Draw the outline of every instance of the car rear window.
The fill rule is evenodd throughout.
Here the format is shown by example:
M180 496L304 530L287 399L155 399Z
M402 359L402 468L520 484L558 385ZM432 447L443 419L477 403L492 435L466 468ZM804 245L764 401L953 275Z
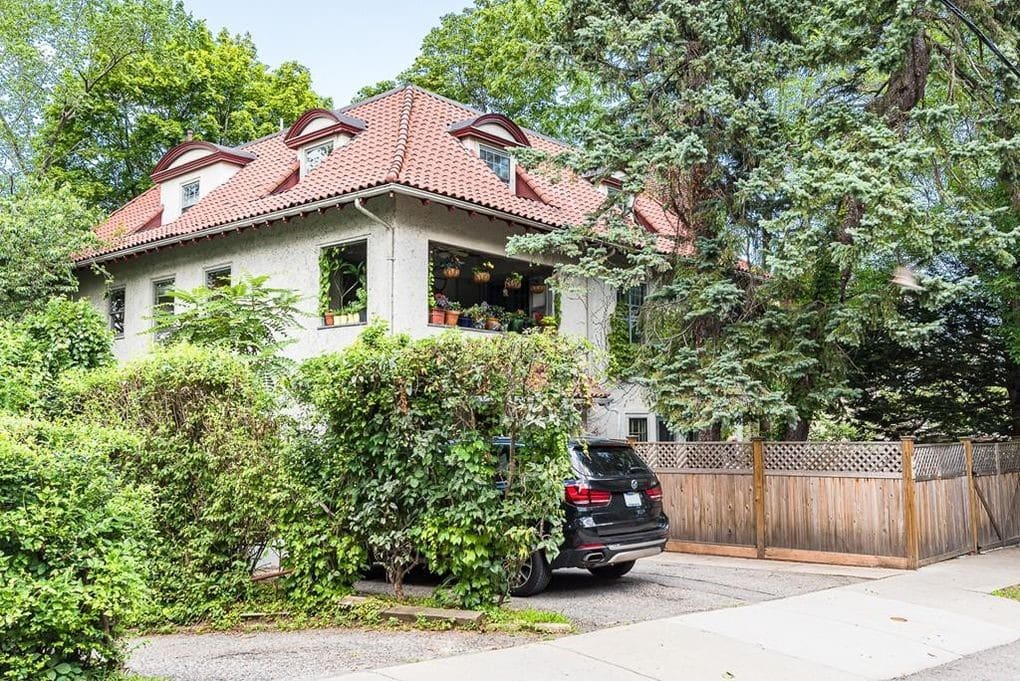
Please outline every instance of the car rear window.
M622 446L595 446L589 445L586 451L580 447L572 448L571 457L574 468L578 473L593 477L601 477L624 476L636 473L645 473L650 471L647 466L630 447Z

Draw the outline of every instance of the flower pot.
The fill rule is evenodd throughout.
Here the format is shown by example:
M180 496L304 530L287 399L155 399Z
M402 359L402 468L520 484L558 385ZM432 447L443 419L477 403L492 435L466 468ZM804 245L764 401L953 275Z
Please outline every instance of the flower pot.
M457 321L457 326L464 328L474 328L474 320L467 316L462 314Z
M491 279L491 272L487 271L477 271L473 273L473 279L475 283L479 284L483 284L488 283Z
M543 294L546 290L546 285L541 283L534 283L529 286L529 289L532 294Z
M460 267L444 267L441 272L443 277L447 279L457 279L460 275Z
M330 312L324 313L323 318L323 322L324 326L333 326L335 322L334 314Z
M474 328L479 329L484 329L486 326L486 318L478 318L473 320L473 324Z
M516 318L509 322L509 330L513 332L517 332L519 333L523 331L526 321L527 320Z
M500 323L499 319L490 317L486 319L485 325L486 330L498 330Z
M446 310L445 313L445 324L451 326L456 325L461 314L461 312L457 310Z
M445 316L445 311L440 308L434 308L430 310L429 323L439 325L444 324Z
M519 279L511 279L509 278L504 281L504 287L508 290L516 290L520 289L522 285L522 281Z

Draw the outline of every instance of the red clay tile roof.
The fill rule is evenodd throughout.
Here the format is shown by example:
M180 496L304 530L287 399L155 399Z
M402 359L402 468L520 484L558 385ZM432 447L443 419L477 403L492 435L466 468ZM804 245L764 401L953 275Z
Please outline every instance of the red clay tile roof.
M450 132L451 126L480 113L415 86L406 86L342 109L340 113L365 121L366 127L348 143L339 147L294 186L275 193L296 168L295 151L286 146L282 132L243 145L237 149L256 157L180 217L164 225L153 219L162 211L159 186L152 187L109 216L95 231L105 245L80 257L78 262L183 240L198 232L275 213L325 199L388 184L397 192L404 187L455 199L552 228L579 223L599 207L606 197L589 182L569 173L554 180L542 174L519 171L542 201L518 196ZM679 221L648 197L639 197L635 206L654 231L664 238L680 234ZM565 145L530 131L524 131L533 148L555 153L566 149Z

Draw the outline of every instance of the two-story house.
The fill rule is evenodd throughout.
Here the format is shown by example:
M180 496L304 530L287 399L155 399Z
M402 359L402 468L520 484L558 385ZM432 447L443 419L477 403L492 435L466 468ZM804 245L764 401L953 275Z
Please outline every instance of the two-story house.
M155 306L172 304L166 292L235 279L244 273L269 275L271 285L299 291L306 314L286 351L296 360L343 348L355 339L369 318L382 318L395 330L420 338L450 328L429 310L435 296L468 308L487 303L532 319L548 315L558 318L561 332L583 336L605 348L608 322L618 302L635 306L641 291L619 294L596 280L577 282L558 296L544 284L556 262L537 257L526 260L507 257L505 247L509 235L551 230L578 223L598 207L612 188L569 174L553 179L520 167L507 149L524 146L556 153L563 144L520 127L504 116L479 112L416 87L406 86L336 111L317 109L306 112L287 130L232 148L190 139L167 152L151 173L155 185L113 213L96 230L104 246L79 258L80 292L105 313L114 332L116 357L124 360L146 352L154 338L148 332ZM609 394L589 414L590 429L605 436L660 439L666 434L635 385L607 386ZM645 196L634 202L635 221L668 239L678 235L677 220ZM491 334L472 325L458 327L462 333ZM95 273L93 265L100 264L108 276Z

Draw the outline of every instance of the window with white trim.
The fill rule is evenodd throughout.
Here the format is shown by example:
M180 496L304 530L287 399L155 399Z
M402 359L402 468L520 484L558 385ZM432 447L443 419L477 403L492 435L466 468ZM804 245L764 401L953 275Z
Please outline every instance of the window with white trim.
M125 313L126 309L125 302L125 287L117 287L109 290L107 294L108 314L109 326L116 338L122 338L124 335Z
M628 439L638 442L648 442L648 419L645 415L641 417L628 417Z
M506 151L483 145L479 145L479 154L481 159L501 180L509 185L511 181L511 156Z
M618 311L626 322L629 343L639 343L642 339L639 325L640 313L646 294L646 286L642 284L621 292L618 296L617 305Z
M306 174L310 172L320 165L325 159L334 150L334 141L330 140L326 142L306 149L304 153L305 157L305 166L304 171Z
M181 185L181 213L185 212L191 207L198 203L200 194L200 181L196 179Z
M231 286L231 266L223 266L207 270L205 278L206 280L205 286L210 289Z
M154 314L174 314L174 298L171 294L175 286L175 279L171 277L153 282L153 298L154 304L153 308Z

